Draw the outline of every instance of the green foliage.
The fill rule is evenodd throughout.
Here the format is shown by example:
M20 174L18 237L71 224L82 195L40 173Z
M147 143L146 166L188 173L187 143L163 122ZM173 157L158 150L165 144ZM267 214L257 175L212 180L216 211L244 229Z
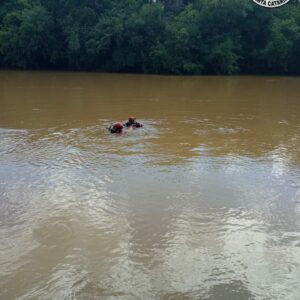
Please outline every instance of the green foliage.
M277 68L281 68L284 72L288 72L289 67L289 63L295 42L299 41L300 35L300 27L296 23L295 19L281 19L275 18L271 26L271 31L270 38L265 48L262 52L266 62L269 69L275 72Z
M9 12L4 17L0 32L0 51L3 56L3 60L10 65L22 68L33 67L37 67L47 61L49 53L49 48L48 47L50 40L46 38L48 36L52 26L52 20L46 9L42 6L26 0L20 0L16 2L19 6L19 9Z
M164 0L158 1L140 0L0 0L0 67L10 68L94 70L114 72L126 72L178 74L300 74L300 8L297 1L292 1L287 5L278 9L266 9L256 5L250 0Z

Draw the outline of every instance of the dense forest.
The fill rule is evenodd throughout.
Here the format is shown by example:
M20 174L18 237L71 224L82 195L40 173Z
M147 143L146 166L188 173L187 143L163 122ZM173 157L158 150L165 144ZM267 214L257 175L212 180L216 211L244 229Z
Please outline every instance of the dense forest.
M274 9L269 9L258 6L250 0L136 0L0 0L0 68L40 69L53 69L139 73L182 74L300 74L300 6L297 1L291 1L285 6Z

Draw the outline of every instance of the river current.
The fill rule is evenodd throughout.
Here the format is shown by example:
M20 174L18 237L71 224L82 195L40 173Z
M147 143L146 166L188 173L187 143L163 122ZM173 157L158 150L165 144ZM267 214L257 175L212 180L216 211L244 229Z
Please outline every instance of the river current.
M179 77L85 73L0 71L0 299L8 300L13 299L160 299L164 300L191 299L231 300L254 299L300 300L300 77ZM119 135L111 135L105 128L115 121L125 121L132 114L145 125L142 129L131 130Z

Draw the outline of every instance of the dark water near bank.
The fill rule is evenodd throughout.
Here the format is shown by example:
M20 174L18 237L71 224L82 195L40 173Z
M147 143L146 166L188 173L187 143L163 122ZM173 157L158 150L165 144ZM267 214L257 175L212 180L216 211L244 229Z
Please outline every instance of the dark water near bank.
M260 77L174 77L28 72L11 72L1 71L0 76L0 299L213 299L300 299L300 78ZM108 134L105 127L115 120L123 120L133 114L146 124L143 129L116 136Z

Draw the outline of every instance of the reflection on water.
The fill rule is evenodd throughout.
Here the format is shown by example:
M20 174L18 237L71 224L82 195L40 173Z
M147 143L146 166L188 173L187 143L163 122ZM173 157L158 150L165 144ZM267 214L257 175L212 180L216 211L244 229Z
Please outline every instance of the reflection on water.
M0 77L0 299L265 299L299 299L300 257L300 103L298 99L300 87L298 78L236 77L173 77L1 71ZM105 127L114 120L123 120L133 113L146 124L143 129L116 136L108 134Z

